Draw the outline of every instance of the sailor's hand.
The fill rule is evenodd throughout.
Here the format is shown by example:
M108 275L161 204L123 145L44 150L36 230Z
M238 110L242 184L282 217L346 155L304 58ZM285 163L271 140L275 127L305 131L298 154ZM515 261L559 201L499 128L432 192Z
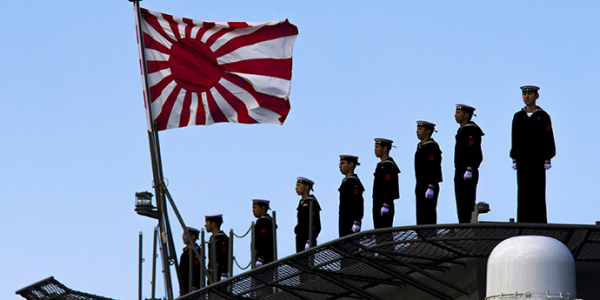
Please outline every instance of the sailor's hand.
M467 170L464 175L464 177L463 175L464 180L468 181L472 179L472 172Z
M361 225L354 224L352 227L352 232L357 233L355 232L360 232L361 227L359 226Z
M425 197L428 199L430 199L434 197L434 192L432 188L428 188L425 194Z
M385 215L389 214L389 208L388 208L384 206L382 207L380 212L382 216Z

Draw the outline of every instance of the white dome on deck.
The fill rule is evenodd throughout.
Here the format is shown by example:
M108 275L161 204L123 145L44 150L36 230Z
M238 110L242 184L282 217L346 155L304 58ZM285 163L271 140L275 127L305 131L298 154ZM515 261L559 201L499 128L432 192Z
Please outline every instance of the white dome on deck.
M486 299L500 299L501 295L521 295L517 299L559 299L560 294L565 299L574 299L576 294L575 264L572 254L564 244L553 238L541 236L519 236L506 239L495 247L489 257L487 269Z

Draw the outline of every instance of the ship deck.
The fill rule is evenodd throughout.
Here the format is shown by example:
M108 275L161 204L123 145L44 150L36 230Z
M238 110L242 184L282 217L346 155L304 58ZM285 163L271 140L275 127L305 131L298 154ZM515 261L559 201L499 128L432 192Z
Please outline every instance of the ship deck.
M593 225L499 223L476 223L472 224L448 224L389 228L362 232L329 242L233 277L225 281L213 284L178 299L303 299L307 300L324 299L485 299L485 278L487 258L496 245L507 238L524 235L535 235L552 237L564 243L570 250L575 260L578 278L578 297L585 299L587 295L600 295L600 288L591 282L585 283L586 278L598 278L600 274L600 226Z

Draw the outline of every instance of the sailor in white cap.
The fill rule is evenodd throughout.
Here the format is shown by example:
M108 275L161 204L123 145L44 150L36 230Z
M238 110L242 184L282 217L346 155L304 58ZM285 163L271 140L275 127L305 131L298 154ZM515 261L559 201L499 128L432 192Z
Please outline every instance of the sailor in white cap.
M259 267L270 262L274 261L274 234L273 221L272 217L267 213L270 208L270 201L262 199L252 199L252 211L257 220L254 226L254 241L253 245L256 256L255 267Z
M182 239L186 246L185 246L180 257L180 268L182 284L181 285L180 296L187 294L200 288L200 262L193 249L198 247L197 242L200 230L192 227L186 227L187 233L183 232ZM191 291L190 288L190 265L192 270ZM192 260L190 264L190 256ZM188 234L190 238L188 240Z
M437 143L431 136L435 130L436 124L430 122L419 120L417 123L417 136L419 141L415 155L415 166L416 186L415 190L416 196L416 213L417 225L432 224L436 224L437 220L437 214L436 210L439 193L439 182L442 182L441 157L442 153Z
M455 154L454 158L455 170L454 183L458 217L459 223L470 223L472 212L474 209L476 201L476 191L479 177L479 173L478 169L483 159L481 147L482 136L485 134L476 123L472 121L476 109L471 106L463 104L456 104L455 120L460 126L457 132L456 137Z
M349 155L340 155L340 161L339 166L340 172L345 176L338 190L340 193L339 218L339 238L356 232L360 232L364 213L364 200L363 196L364 188L359 178L354 172L355 168L360 164L357 156Z
M223 222L222 214L210 214L205 216L205 227L206 231L212 233L208 245L209 260L208 261L208 269L211 280L210 283L212 283L228 279L228 261L229 239L225 233L220 228ZM212 259L216 256L216 260Z
M555 144L550 116L540 107L535 104L539 96L539 87L531 85L526 85L521 87L523 100L526 106L514 114L512 125L512 146L510 155L513 160L513 167L517 172L518 196L517 221L528 223L547 223L546 202L545 195L546 173L551 167L551 160L556 154Z
M389 154L391 150L393 141L385 138L375 138L375 145L374 152L376 157L380 159L377 165L374 173L373 194L373 206L372 210L374 226L375 229L392 227L395 211L394 200L400 198L399 189L398 176L400 170L393 159Z
M313 188L314 182L307 178L298 176L295 189L297 194L301 196L297 210L297 224L294 230L296 237L296 253L300 252L315 246L317 245L317 238L321 230L320 213L321 209L317 200L310 192ZM310 240L310 233L312 229L312 240ZM312 228L309 227L312 218ZM312 202L312 213L310 210L311 204Z

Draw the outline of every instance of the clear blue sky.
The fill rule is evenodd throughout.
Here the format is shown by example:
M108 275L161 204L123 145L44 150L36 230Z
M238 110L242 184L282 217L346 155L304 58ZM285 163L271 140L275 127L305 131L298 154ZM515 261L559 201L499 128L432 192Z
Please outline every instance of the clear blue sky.
M361 164L356 170L366 188L364 230L372 229L371 205L372 175L377 160L373 153L373 137L393 138L397 147L391 153L401 169L400 180L401 199L396 201L395 226L415 225L414 164L416 120L424 119L438 124L435 136L443 152L443 176L438 207L438 223L457 223L453 185L454 136L458 126L453 119L455 103L464 103L477 107L477 122L485 132L478 200L490 203L492 211L480 218L485 221L507 221L516 215L516 180L509 156L511 116L523 106L519 86L530 83L541 87L538 104L552 116L558 153L547 176L548 214L549 222L591 224L600 219L596 175L600 167L598 121L600 86L600 3L593 1L253 1L144 0L141 7L203 21L267 21L288 19L300 29L295 45L290 114L283 126L222 124L168 130L160 133L165 177L177 205L188 225L202 228L205 213L224 213L224 229L243 234L253 220L250 198L270 199L279 219L279 253L282 257L294 253L293 231L298 196L293 192L297 175L315 180L315 194L322 206L323 231L319 237L321 243L337 238L338 188L343 176L338 172L338 154L358 154ZM1 245L0 298L21 299L14 291L52 275L75 290L121 299L136 299L138 232L144 233L144 297L150 297L151 243L155 222L134 213L134 192L153 189L132 5L127 1L22 1L4 2L0 13L2 46L0 50L0 127ZM236 256L243 266L249 262L249 239L236 240ZM179 254L182 248L181 231L174 216L170 216ZM158 276L158 295L162 296L163 281Z

